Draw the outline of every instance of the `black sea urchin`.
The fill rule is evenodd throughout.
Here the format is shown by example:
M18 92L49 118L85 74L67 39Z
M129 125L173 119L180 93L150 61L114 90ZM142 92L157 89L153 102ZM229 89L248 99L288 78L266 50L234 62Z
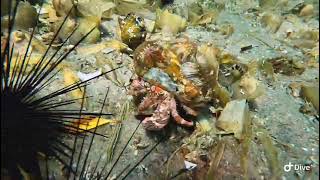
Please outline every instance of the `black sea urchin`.
M12 5L12 1L8 1L9 7L9 23L6 32L2 29L2 33L8 34L1 38L1 169L6 171L9 176L13 179L22 179L22 170L37 177L41 177L40 167L38 160L39 152L48 157L52 156L56 158L67 167L69 172L74 172L71 166L74 162L78 163L75 157L75 145L71 147L62 141L63 136L67 135L71 135L75 137L74 145L79 136L79 126L76 122L83 115L101 116L110 114L94 113L82 112L82 105L80 110L59 110L56 108L75 103L74 99L61 102L52 101L58 96L85 86L87 82L98 77L92 78L83 82L73 84L43 96L39 95L46 86L50 84L59 70L57 66L91 33L92 29L76 43L75 46L57 58L55 57L60 49L68 40L68 38L63 42L61 47L56 50L53 55L48 56L49 50L67 18L69 13L65 18L59 29L50 43L47 49L39 61L32 67L31 71L26 74L30 54L29 50L37 25L33 28L25 54L14 53L15 46L10 40L13 30L16 11L19 1ZM69 161L65 162L61 156L67 157ZM94 135L97 133L88 131ZM75 29L69 36L70 37L75 31ZM13 63L15 56L17 60ZM45 62L45 58L50 59Z
M63 53L59 52L76 30L75 28L65 40L51 55L49 51L72 10L70 10L49 44L47 49L37 63L31 67L31 70L27 72L27 66L30 67L29 60L32 53L29 49L38 24L33 27L27 47L24 53L20 54L15 52L15 45L11 41L15 17L19 1L12 1L8 0L9 8L9 18L6 30L1 29L1 33L4 35L1 39L1 168L2 172L1 177L8 176L12 179L23 179L23 172L30 174L40 180L44 174L49 178L48 166L48 157L54 157L60 161L67 170L67 179L107 179L111 174L135 133L140 124L135 129L113 164L110 170L106 172L108 162L100 162L103 152L100 156L98 162L92 166L95 169L89 175L86 170L90 161L88 158L93 142L95 135L104 136L96 132L96 128L92 131L81 129L81 133L77 122L85 115L96 116L100 118L103 115L112 115L102 112L106 99L105 97L100 113L91 113L83 111L83 101L86 97L84 92L80 109L71 109L68 105L75 103L76 99L67 100L58 102L53 100L59 96L86 86L88 82L116 69L113 69L100 75L79 83L76 83L50 93L45 94L44 89L53 82L59 71L58 65L91 33L94 28L85 35L69 50ZM157 146L161 142L159 141L135 164L130 169L130 163L117 175L117 179L120 178L125 179ZM39 154L44 154L46 161L46 172L43 172L42 164L38 160ZM85 137L90 134L92 135L89 141L89 147L84 148ZM69 136L73 139L71 145L62 140L65 136ZM98 168L99 162L103 167Z

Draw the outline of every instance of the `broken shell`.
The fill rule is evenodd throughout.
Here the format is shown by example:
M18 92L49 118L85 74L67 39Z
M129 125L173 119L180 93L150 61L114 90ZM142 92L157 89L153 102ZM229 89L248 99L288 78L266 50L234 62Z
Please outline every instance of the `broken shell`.
M215 71L216 74L219 68L218 58L220 54L220 50L217 48L211 45L207 45L207 44L205 45L200 45L198 49L197 57L197 61L203 69L205 67L203 66L208 66L210 69ZM204 56L205 59L202 59L205 61L201 62L198 58L200 57L199 56Z
M124 52L131 52L127 45L117 40L107 40L97 44L92 44L84 46L77 48L76 52L81 55L84 56L90 55L91 54L95 54L99 52L108 53L113 51Z
M115 12L120 15L126 15L130 13L136 13L141 12L147 10L144 8L146 5L146 1L144 0L120 0L118 1L114 1L112 2L116 2Z
M297 33L300 37L302 39L311 40L315 42L315 44L318 40L319 42L319 29L305 29L303 30L302 30Z
M300 95L301 85L302 84L297 82L294 82L290 83L288 87L291 89L291 93L290 94L294 97L299 97Z
M100 23L100 18L95 16L87 16L89 17L80 18L79 20L79 24L76 31L74 33L71 37L70 40L71 44L75 44L76 43L83 37L93 29L93 31L85 38L83 42L86 43L95 43L100 40L100 29L99 31L98 26Z
M203 14L203 9L200 3L199 2L195 2L189 5L191 6L188 6L188 10L193 13L198 15Z
M258 83L258 81L254 78L251 76L247 76L249 75L245 76L240 80L239 85L239 86L243 88L246 93L247 91L247 94L251 94L256 91Z
M20 1L18 5L17 12L15 18L14 24L14 28L18 30L27 30L35 26L37 22L37 11L29 2L25 1ZM6 29L8 28L9 16L7 15L3 17L1 17L1 30Z
M273 64L269 62L265 61L260 61L258 67L259 65L259 70L261 71L264 76L266 76L267 79L275 80L275 78Z
M204 25L214 22L217 18L219 14L219 12L217 11L210 11L212 12L207 12L200 15L195 15L191 17L193 17L190 22L191 22L192 25Z
M280 58L281 59L276 59L268 61L272 64L275 73L279 73L284 74L290 76L298 74L299 75L303 73L305 69L305 67L304 63L300 60L296 59L292 59Z
M318 44L319 38L319 30L317 29L304 29L300 30L296 33L289 37L292 39L292 43L293 43L295 47L302 48L312 49L313 48Z
M273 13L268 13L264 14L261 20L262 24L269 30L274 33L277 31L282 23L282 17Z
M303 98L307 101L311 102L317 111L319 112L319 87L317 86L310 86L302 85L300 94L302 98Z
M70 69L68 68L64 68L63 71L64 82L65 86L68 86L73 85L79 82L80 80L78 76ZM86 104L86 99L84 98L82 99L84 91L84 90L82 87L71 92L71 94L74 98L78 99L80 103L82 103ZM85 102L82 102L83 101Z
M299 110L301 113L307 114L312 116L316 116L318 113L318 112L312 104L308 102L304 102L306 103L300 107Z
M16 0L7 1L3 0L1 2L0 0L1 4L1 16L3 19L3 16L8 14L10 9L9 6L11 2L11 7L16 7L15 6L16 4ZM14 8L10 8L12 9Z
M74 4L74 0L53 0L52 2L54 9L55 9L58 16L62 16L62 17L66 16L73 6ZM73 9L71 13L71 15L75 15L75 9Z
M249 119L250 118L248 104L247 106L246 100L235 100L229 102L221 113L221 114L216 123L217 127L222 129L228 133L234 133L234 136L238 139L242 139L242 133L244 126L244 125Z
M170 13L169 12L168 10L163 11L159 9L157 9L157 14L156 23L155 21L156 28L160 29L164 32L166 33L170 33L175 34L182 31L186 28L187 23L186 19L185 19L178 15Z
M19 4L16 16L15 26L18 28L24 29L26 30L35 26L37 21L37 12L35 8L26 1L20 1Z
M58 35L58 38L62 40L64 40L69 36L76 26L76 22L75 20L71 18L67 18L67 19L63 25ZM57 32L59 28L63 22L63 20L61 19L58 21L57 21L53 24L51 28L53 32Z
M228 37L234 33L234 28L232 24L223 24L220 29L220 31L222 34L223 35L227 36Z
M147 32L148 32L152 33L154 31L155 27L155 21L147 19L144 19L145 23L145 25Z
M215 86L217 83L218 76L219 70L219 66L218 57L220 54L220 50L215 47L211 45L205 44L207 45L200 45L197 50L196 59L196 61L199 66L201 73L202 77L207 85L211 87Z
M102 72L100 68L98 71L86 74L87 73L83 73L79 71L78 73L77 71L77 75L81 81L87 81L94 78L95 77L96 77L102 74Z
M196 25L195 21L196 22L199 18L199 16L204 13L203 12L202 8L199 3L192 3L187 9L185 8L180 8L174 11L177 13L177 14L182 16L183 17L187 18L189 22L192 22L190 23Z
M24 54L28 48L29 41L31 37L30 38L30 33L29 33L25 31L15 31L11 33L12 39L12 43L14 43L15 49L15 51L13 52L15 55L20 53L21 56L22 51ZM37 37L33 37L32 41L31 42L31 46L29 46L29 48L28 52L39 53L43 53L46 51L47 47L44 45L42 41L40 41Z
M220 65L221 64L233 64L237 63L237 58L234 56L230 54L225 52L221 52L218 59Z
M47 20L47 22L52 23L53 23L59 20L59 16L58 18L56 11L53 6L52 4L44 4L43 7L40 12L40 18L43 18Z
M109 2L104 0L78 0L77 7L77 12L82 16L95 16L101 18L116 6L115 5L113 2Z
M309 4L305 5L301 10L299 16L309 16L313 15L314 11L314 9L313 5Z
M245 74L239 81L235 82L232 86L233 94L233 98L238 99L243 99L252 100L264 94L264 89L260 83L253 77L247 74Z
M217 98L219 101L220 106L225 107L227 103L231 101L231 96L229 92L228 92L226 88L218 84L217 85L213 87L213 97Z

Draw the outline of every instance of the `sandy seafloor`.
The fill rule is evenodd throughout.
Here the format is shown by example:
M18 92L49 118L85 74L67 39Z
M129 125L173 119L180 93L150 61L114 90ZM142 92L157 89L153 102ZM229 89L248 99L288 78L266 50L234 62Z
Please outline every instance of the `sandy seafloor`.
M298 111L304 101L300 98L296 98L291 95L288 86L291 82L313 82L319 78L319 69L310 67L305 70L302 75L288 76L281 74L275 74L275 81L270 84L262 75L259 80L266 88L265 94L255 100L254 106L250 108L253 126L249 149L248 168L249 179L271 179L275 174L279 175L276 179L318 179L319 175L318 165L319 161L319 121L313 116L306 115ZM285 31L290 25L290 21L284 20L277 33L272 33L260 24L255 13L244 13L240 7L234 9L226 9L221 12L215 24L209 24L204 27L188 27L182 34L199 43L211 43L238 58L240 62L246 63L252 60L270 60L285 55L291 58L305 59L302 50L282 41ZM173 152L189 139L193 132L170 123L170 131L166 130L158 133L147 132L140 126L111 175L115 175L129 164L133 165L156 143L162 134L169 134L168 138L160 144L131 174L127 179L163 179L167 168L166 163ZM139 122L135 117L136 112L135 107L131 102L132 97L127 94L126 88L118 86L104 76L92 81L87 88L87 95L92 96L88 101L87 110L99 112L101 107L101 103L109 88L107 102L103 111L115 114L111 118L120 119L122 107L127 103L130 107L123 122L118 142L115 147L113 160L115 159ZM219 137L209 134L199 136L196 143L198 150L210 154L219 140L226 143L223 155L218 166L217 179L243 179L240 164L241 155L238 151L240 146L232 134ZM98 172L106 160L108 144L112 138L112 133L116 126L106 125L98 128L97 132L106 136L104 137L96 136L90 151L88 172L93 170L98 160L102 154ZM127 86L133 73L133 60L129 55L114 52L103 53L104 58L113 61L116 66L126 64L123 68L116 71L117 78ZM70 68L76 72L92 73L101 68L97 64L94 56L80 56L73 52L65 61L71 64ZM296 164L312 164L312 170L308 172L284 172L283 167L290 162ZM269 146L272 150L267 150L258 139L260 129L265 130L271 139ZM56 179L61 179L61 166L53 159L50 163L50 171ZM300 19L304 27L319 29L319 17L314 17L307 20ZM234 32L231 36L227 37L218 32L220 26L227 23L234 27ZM199 169L179 175L176 179L199 179ZM176 158L174 161L175 167L169 167L169 174L174 175L183 167L183 159ZM63 84L63 77L60 73L54 82L48 87L48 91L52 91ZM115 19L106 22L102 22L102 26L112 29ZM240 53L240 48L247 45L253 45L252 49ZM136 148L133 141L138 141L142 148ZM320 6L318 1L314 7ZM182 2L176 2L177 7ZM86 143L84 150L88 148Z

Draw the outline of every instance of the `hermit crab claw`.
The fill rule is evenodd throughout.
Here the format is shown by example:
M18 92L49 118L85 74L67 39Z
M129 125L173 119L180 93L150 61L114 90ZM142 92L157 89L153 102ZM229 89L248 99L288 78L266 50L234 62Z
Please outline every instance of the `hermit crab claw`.
M193 122L192 121L188 121L182 118L178 113L176 107L176 102L172 96L167 96L163 101L159 102L157 107L151 117L148 117L143 120L142 123L145 129L152 131L157 131L163 129L168 123L171 116L172 116L175 121L179 124L189 127L193 126Z
M145 83L142 79L138 78L139 79L134 79L130 80L131 82L130 88L129 89L128 94L135 96L138 96L142 94L146 93L147 89L147 83Z

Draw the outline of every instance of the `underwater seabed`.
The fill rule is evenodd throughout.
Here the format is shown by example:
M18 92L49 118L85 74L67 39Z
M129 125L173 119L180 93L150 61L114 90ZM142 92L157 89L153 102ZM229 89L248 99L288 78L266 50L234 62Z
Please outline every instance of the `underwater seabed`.
M319 179L319 2L310 0L241 0L237 1L229 0L171 0L46 0L41 8L40 1L20 2L16 15L16 20L11 40L15 45L14 52L26 52L33 26L37 26L29 51L29 59L23 77L31 73L58 30L59 31L48 54L52 55L55 49L64 45L58 56L76 47L56 68L61 69L47 86L36 95L40 97L64 87L87 81L80 87L56 97L57 102L75 99L73 104L59 108L66 110L75 109L95 113L95 117L84 116L75 121L83 123L78 129L85 138L79 136L74 147L74 136L64 135L61 141L75 149L73 156L77 161L70 165L85 179L182 179ZM43 159L46 155L40 154L39 162L41 173L49 179L67 179L69 168L56 158ZM8 3L1 1L2 8L1 19L1 56L6 40L5 31L8 27ZM59 157L68 162L70 150L65 148ZM18 68L21 60L12 56ZM99 112L112 114L99 117ZM76 43L90 31L79 45ZM40 8L39 20L35 19ZM2 178L6 174L2 169ZM25 171L23 177L29 177Z

